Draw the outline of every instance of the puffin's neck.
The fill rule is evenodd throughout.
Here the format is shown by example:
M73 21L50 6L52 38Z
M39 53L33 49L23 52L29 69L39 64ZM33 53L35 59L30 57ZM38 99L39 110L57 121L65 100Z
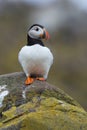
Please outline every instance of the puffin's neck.
M44 46L43 42L39 39L34 39L29 36L27 36L27 46L31 46L37 44L42 45L40 46Z

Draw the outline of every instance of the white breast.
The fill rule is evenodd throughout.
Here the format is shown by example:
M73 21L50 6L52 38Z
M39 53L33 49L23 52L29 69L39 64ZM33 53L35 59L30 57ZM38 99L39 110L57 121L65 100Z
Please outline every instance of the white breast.
M41 46L38 44L36 44L32 46L25 46L20 50L18 58L20 63L23 68L24 72L25 72L26 76L30 76L32 74L37 74L42 76L46 79L48 75L49 70L53 62L53 56L49 49L46 47Z

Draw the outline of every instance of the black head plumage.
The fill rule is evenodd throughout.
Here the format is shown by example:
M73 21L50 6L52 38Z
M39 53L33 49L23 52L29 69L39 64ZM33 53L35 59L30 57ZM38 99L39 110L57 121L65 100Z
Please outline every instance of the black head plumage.
M35 39L31 38L27 33L27 45L30 46L37 44L35 43L42 45L40 46L44 46L44 45L41 39ZM28 30L28 31L35 26L38 26L43 29L45 27L39 24L33 24Z
M41 27L43 29L45 27L39 24L34 24L28 29L29 31L32 27L37 26Z

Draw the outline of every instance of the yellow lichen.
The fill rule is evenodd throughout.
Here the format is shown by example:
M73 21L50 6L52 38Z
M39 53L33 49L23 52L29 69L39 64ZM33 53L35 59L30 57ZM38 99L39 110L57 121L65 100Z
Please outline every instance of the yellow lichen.
M85 111L81 108L80 107L69 104L61 100L59 100L54 97L47 97L43 96L39 97L38 96L34 96L31 101L25 104L21 105L18 107L13 107L5 112L3 112L3 115L7 117L1 124L0 122L0 127L6 127L15 126L17 127L19 123L20 125L20 130L36 130L34 129L41 130L49 130L47 129L57 130L61 128L63 129L61 130L69 130L67 129L74 130L76 127L76 130L79 130L81 125L81 127L84 127L84 125L87 129L87 115ZM75 124L74 128L73 129L73 124ZM84 130L86 130L85 128Z
M58 100L56 98L52 97L48 98L44 100L41 101L41 105L48 107L52 107L57 105L58 104Z

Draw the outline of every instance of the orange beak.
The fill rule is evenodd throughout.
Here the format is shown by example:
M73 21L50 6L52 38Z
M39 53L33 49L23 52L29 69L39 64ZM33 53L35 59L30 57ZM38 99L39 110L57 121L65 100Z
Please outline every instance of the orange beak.
M46 35L45 39L48 40L50 37L49 33L46 31L45 32L45 37Z
M45 28L43 29L44 33L40 35L40 37L46 40L48 40L50 37L49 33L47 32Z

